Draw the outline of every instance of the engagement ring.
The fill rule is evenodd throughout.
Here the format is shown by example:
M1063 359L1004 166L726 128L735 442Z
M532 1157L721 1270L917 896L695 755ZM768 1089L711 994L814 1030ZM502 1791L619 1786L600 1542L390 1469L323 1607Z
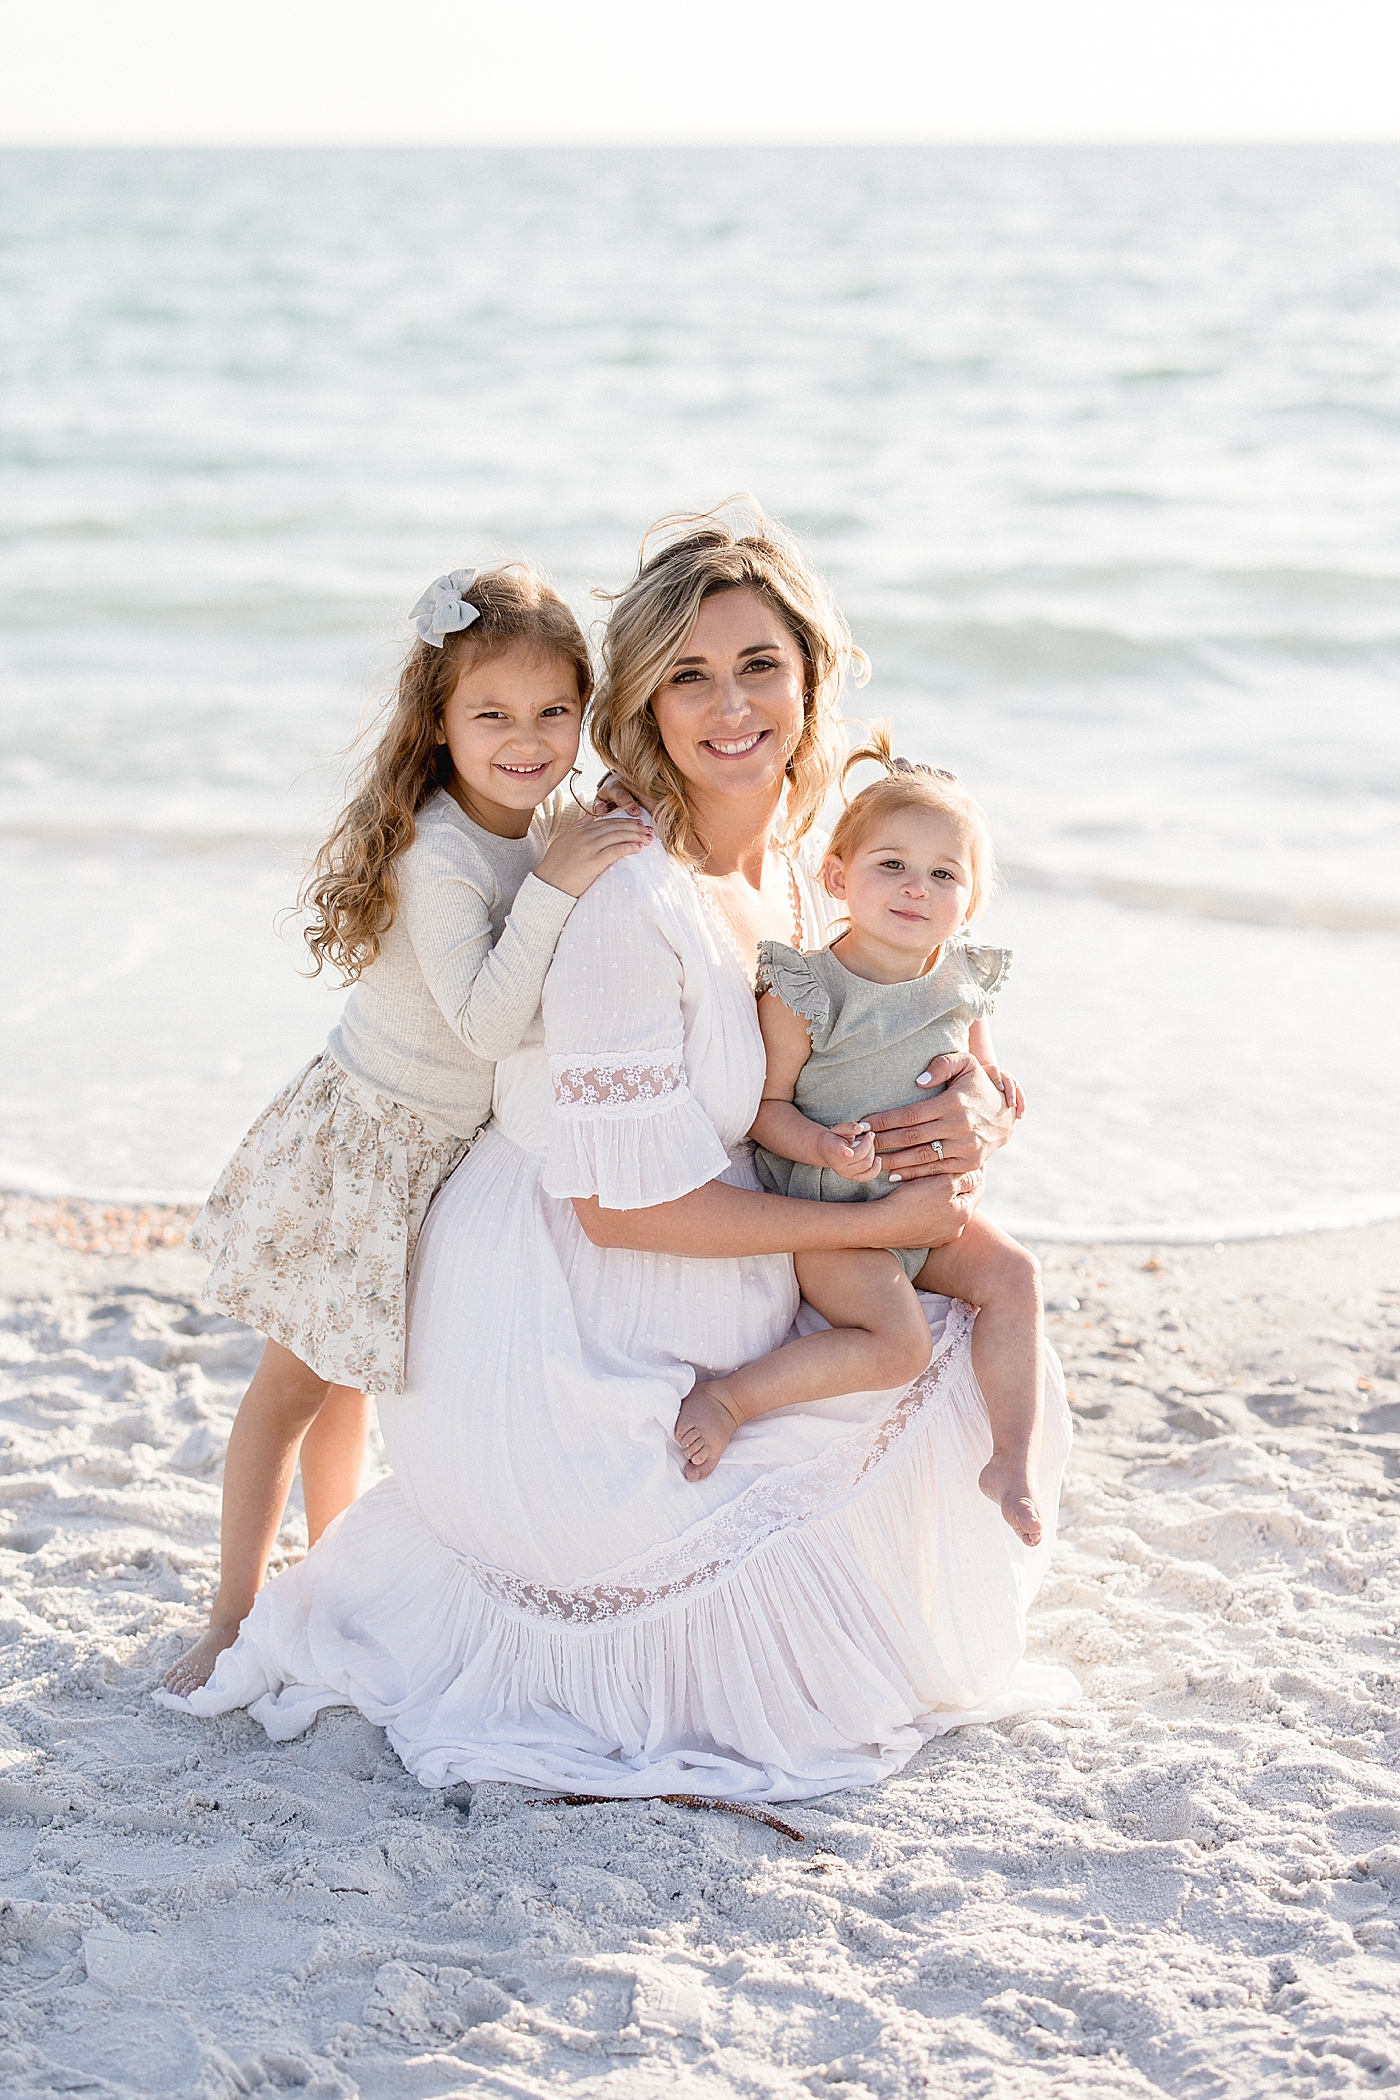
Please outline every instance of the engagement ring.
M942 1141L934 1139L931 1148L937 1160L942 1162L944 1155L944 1149Z

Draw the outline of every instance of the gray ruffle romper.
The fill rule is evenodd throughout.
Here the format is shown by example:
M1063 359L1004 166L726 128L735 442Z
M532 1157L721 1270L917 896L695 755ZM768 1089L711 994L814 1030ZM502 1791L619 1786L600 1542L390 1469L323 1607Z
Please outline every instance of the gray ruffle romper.
M797 1079L793 1100L802 1113L827 1128L890 1108L920 1103L942 1088L918 1089L914 1081L937 1054L967 1050L971 1025L993 1011L994 999L1010 968L1010 950L974 946L957 937L946 944L935 969L920 978L898 983L875 983L850 973L827 947L806 955L773 940L759 943L759 995L771 992L811 1025L812 1053ZM865 1183L848 1182L831 1169L794 1163L756 1146L755 1167L763 1186L771 1192L814 1200L842 1202L876 1200L891 1192L886 1172ZM912 1282L927 1258L928 1249L891 1249Z

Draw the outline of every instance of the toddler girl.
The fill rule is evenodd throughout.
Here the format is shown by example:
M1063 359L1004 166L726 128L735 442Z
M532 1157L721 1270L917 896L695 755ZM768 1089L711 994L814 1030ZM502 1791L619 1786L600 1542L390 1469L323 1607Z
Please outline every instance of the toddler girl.
M843 770L876 758L887 776L851 800L832 835L822 874L829 893L844 904L850 927L826 949L805 955L774 941L760 943L759 1016L768 1057L764 1096L753 1130L759 1179L773 1192L831 1202L881 1198L900 1177L882 1173L865 1113L910 1101L917 1075L940 1053L970 1050L989 1071L1019 1116L1025 1106L1014 1080L997 1070L988 1019L1011 960L1007 951L969 945L964 932L993 886L994 856L982 811L953 778L893 757L887 730L879 729ZM773 1409L853 1391L890 1389L911 1382L929 1362L931 1340L915 1289L954 1296L978 1308L971 1356L992 1419L993 1453L979 1483L1027 1545L1038 1543L1042 1527L1029 1478L1044 1376L1039 1263L998 1228L976 1214L956 1240L943 1248L806 1253L795 1258L801 1294L831 1325L727 1376L697 1382L675 1424L690 1479L707 1478L737 1425Z
M440 577L413 608L416 631L387 721L303 894L313 966L333 965L354 987L326 1047L262 1113L222 1173L189 1237L213 1262L206 1296L268 1338L233 1427L224 1471L221 1576L208 1631L165 1677L167 1690L183 1695L204 1683L252 1605L280 1524L299 1450L311 1543L359 1492L370 1393L393 1394L403 1383L406 1277L427 1206L490 1115L495 1061L517 1048L539 1006L544 975L573 902L606 867L649 841L650 827L627 816L576 816L561 787L573 771L593 679L585 638L564 600L526 565Z

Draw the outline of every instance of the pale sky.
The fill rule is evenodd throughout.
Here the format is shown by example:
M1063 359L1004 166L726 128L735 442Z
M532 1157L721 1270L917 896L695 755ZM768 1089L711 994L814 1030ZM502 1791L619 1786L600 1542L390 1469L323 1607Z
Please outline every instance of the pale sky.
M188 0L10 0L0 76L0 144L399 144L1013 140L1400 139L1400 0L906 0L489 0L240 0L220 7Z

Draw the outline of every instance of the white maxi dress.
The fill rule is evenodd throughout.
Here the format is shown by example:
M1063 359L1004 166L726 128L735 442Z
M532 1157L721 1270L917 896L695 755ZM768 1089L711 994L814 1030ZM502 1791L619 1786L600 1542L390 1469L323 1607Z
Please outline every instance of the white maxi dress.
M696 1368L721 1372L781 1343L799 1310L790 1257L703 1258L595 1248L580 1230L570 1198L589 1195L620 1211L668 1202L715 1179L757 1190L746 1134L760 1101L764 1056L749 974L690 871L656 845L613 867L586 892L564 927L533 1036L498 1067L495 1119L431 1206L410 1280L406 1392L380 1408L392 1475L348 1509L304 1560L269 1584L207 1685L179 1703L205 1715L247 1706L274 1739L293 1737L326 1705L351 1704L378 1725L425 1786L486 1779L625 1797L681 1792L748 1801L789 1801L879 1779L948 1728L1073 1701L1079 1690L1068 1670L1024 1661L1026 1614L1050 1553L1070 1423L1058 1367L1051 1359L1039 1484L1046 1540L1027 1550L976 1485L992 1446L986 1408L970 1367L970 1308L929 1296L932 1362L911 1387L783 1410L739 1429L709 1480L687 1483L671 1428ZM819 895L802 875L808 927L821 925Z

